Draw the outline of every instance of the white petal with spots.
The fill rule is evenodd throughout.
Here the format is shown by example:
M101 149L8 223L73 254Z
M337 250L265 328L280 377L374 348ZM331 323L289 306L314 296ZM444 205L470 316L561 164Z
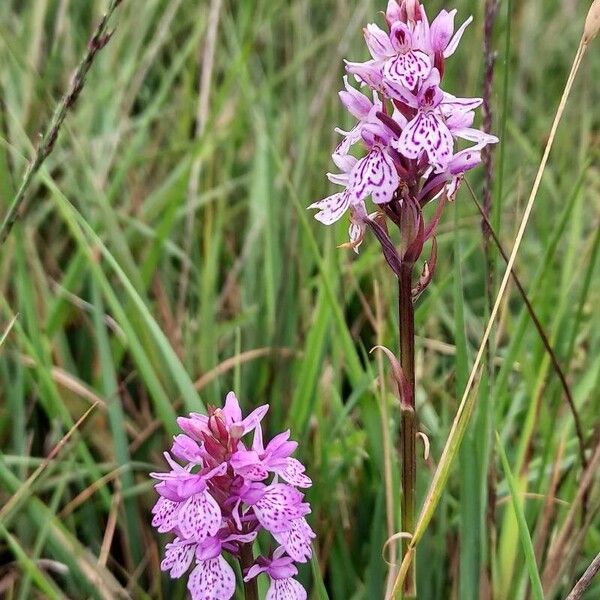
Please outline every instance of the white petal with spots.
M309 206L308 209L319 209L319 211L314 215L317 220L326 225L330 225L340 219L349 207L350 198L348 192L346 191L340 193L334 194L324 199L314 203Z
M273 484L266 492L259 501L254 504L253 508L257 518L263 527L272 533L285 531L290 528L290 522L303 516L307 511L307 505L301 502L302 498L302 494L290 486L283 484Z
M288 555L296 561L301 562L305 562L312 556L311 541L316 536L304 518L292 520L290 529L280 533L274 533L273 536L285 549Z
M453 138L448 128L439 116L432 112L420 112L407 126L402 132L398 141L395 146L399 152L408 158L413 159L418 158L422 151L426 152L431 163L438 169L447 165L452 156L453 144Z
M401 53L390 59L385 63L383 71L384 78L392 82L398 83L405 87L409 90L413 90L418 82L426 78L430 73L432 68L428 56L424 53L420 51L410 51L403 54Z
M272 579L271 584L264 600L305 600L307 597L307 593L301 584L294 579L290 578L284 579Z
M181 542L178 537L173 543L167 544L165 557L161 563L160 567L162 571L170 571L171 578L178 578L187 571L191 564L193 559L196 547L196 543L187 544Z
M221 524L221 510L214 498L207 492L202 492L187 499L181 506L178 512L178 525L183 537L187 539L192 539L197 542L201 542L208 537L216 534Z
M219 557L199 562L190 575L187 587L191 594L192 600L229 600L233 595L235 591L235 575L233 569L220 555Z
M350 201L354 206L370 195L376 204L383 204L391 201L393 195L399 184L399 177L394 164L391 158L381 146L374 146L366 156L357 162L351 173Z
M312 483L311 479L304 474L305 468L297 459L289 457L286 461L285 467L277 470L277 474L288 483L294 486L304 488L310 487Z
M177 524L177 514L180 503L172 501L164 497L160 497L152 510L153 513L152 526L156 527L161 534L172 530Z

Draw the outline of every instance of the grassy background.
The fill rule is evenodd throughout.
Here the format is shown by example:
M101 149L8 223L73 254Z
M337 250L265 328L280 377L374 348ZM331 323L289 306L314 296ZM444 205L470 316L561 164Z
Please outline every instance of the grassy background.
M397 458L385 447L397 434L399 410L381 358L367 353L378 341L396 349L395 287L374 239L367 239L358 257L335 246L345 240L345 222L326 230L303 207L331 192L325 176L336 139L333 126L350 124L337 102L344 58L366 58L360 27L376 19L385 2L349 0L225 0L220 9L208 105L198 104L200 66L210 25L208 0L125 0L113 21L117 32L95 62L82 94L28 197L26 216L0 251L0 329L19 315L0 352L0 596L10 598L184 598L184 586L160 575L161 541L148 525L155 496L147 471L161 468L176 414L216 404L233 388L246 409L270 401L269 432L291 427L312 478L312 524L318 533L315 561L299 574L314 598L380 598L388 569L381 555L389 524L398 529ZM556 376L520 297L511 289L497 328L493 381L481 381L477 409L435 517L419 549L418 579L421 599L527 598L532 568L548 587L548 598L563 597L600 548L600 482L589 485L587 518L582 518L578 496L581 471L574 428ZM600 404L599 149L600 61L593 45L576 82L516 267L569 379L591 452L597 447ZM577 43L588 3L569 0L502 2L494 34L498 57L494 95L494 132L505 132L495 155L494 215L504 245L510 248ZM422 499L444 444L486 319L485 266L478 212L464 187L456 203L447 208L440 227L438 273L417 307L417 411L432 448L428 459L419 461L418 492ZM106 1L4 0L0 5L0 200L6 210L33 148L84 49ZM458 0L459 18L475 17L448 69L446 89L459 95L481 94L483 2ZM97 406L49 463L42 460L94 402ZM496 510L488 510L488 472L498 481ZM469 177L479 195L482 168ZM533 541L535 565L526 549L527 529ZM429 15L449 3L427 1ZM584 598L600 598L600 579ZM385 468L394 480L386 500ZM508 17L512 32L506 58Z

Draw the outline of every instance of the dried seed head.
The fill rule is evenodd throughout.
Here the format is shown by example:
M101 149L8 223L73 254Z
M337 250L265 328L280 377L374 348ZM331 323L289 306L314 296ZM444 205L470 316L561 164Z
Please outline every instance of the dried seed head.
M597 35L600 30L600 0L594 0L588 12L585 24L583 40L585 45L588 45Z

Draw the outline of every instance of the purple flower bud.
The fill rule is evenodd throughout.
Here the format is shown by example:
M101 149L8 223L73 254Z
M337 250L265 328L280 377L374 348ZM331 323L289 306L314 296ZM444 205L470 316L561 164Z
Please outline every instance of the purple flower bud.
M384 59L394 54L394 49L390 41L390 37L384 31L374 24L368 24L366 28L363 31L366 43L374 60Z
M342 102L348 111L356 118L360 120L367 117L373 105L369 99L348 84L347 75L344 78L344 84L347 91L340 91L339 95Z

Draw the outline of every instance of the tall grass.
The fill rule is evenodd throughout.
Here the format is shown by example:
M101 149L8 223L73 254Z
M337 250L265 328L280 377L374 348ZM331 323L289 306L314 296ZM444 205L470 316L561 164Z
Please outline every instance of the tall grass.
M208 1L124 0L113 18L114 36L97 57L53 151L29 189L24 215L0 250L0 332L0 340L0 588L0 595L15 598L175 598L184 596L184 584L163 578L159 569L161 542L149 525L149 510L155 497L147 472L161 465L176 414L220 403L226 391L234 388L245 408L270 401L269 430L291 427L315 484L309 494L317 538L315 560L299 574L315 598L381 598L386 586L389 524L399 528L396 452L385 452L386 435L397 441L399 408L389 381L376 382L381 367L369 350L378 343L393 347L397 328L395 292L375 242L367 240L358 257L335 247L345 239L344 223L329 231L315 225L304 206L328 193L329 152L336 142L332 127L344 118L337 100L343 57L364 58L360 28L384 9L383 2L285 0L224 1L219 10L205 124L198 128L200 71L211 26ZM587 438L589 469L583 477L575 428L557 375L519 294L512 290L500 313L494 350L495 378L479 385L479 401L462 451L418 552L418 588L421 599L510 598L564 597L598 552L600 492L596 474L600 406L599 145L600 60L589 51L575 84L515 267L566 375ZM493 220L504 246L510 250L581 31L587 6L565 0L501 3L493 42L499 53L492 101L495 133L503 132L496 170ZM486 276L479 214L465 187L441 222L436 278L417 306L417 412L431 449L428 459L418 458L417 506L422 501L443 448L486 321ZM31 155L108 1L7 0L0 5L0 197L4 216ZM429 13L444 6L475 17L450 68L451 88L475 96L482 85L483 3L472 0L430 1ZM489 536L487 472L491 456L497 472L496 530ZM593 580L583 598L600 598L600 581ZM482 171L469 176L474 189L481 189ZM76 429L73 424L95 403L96 407ZM44 460L71 430L50 460Z

